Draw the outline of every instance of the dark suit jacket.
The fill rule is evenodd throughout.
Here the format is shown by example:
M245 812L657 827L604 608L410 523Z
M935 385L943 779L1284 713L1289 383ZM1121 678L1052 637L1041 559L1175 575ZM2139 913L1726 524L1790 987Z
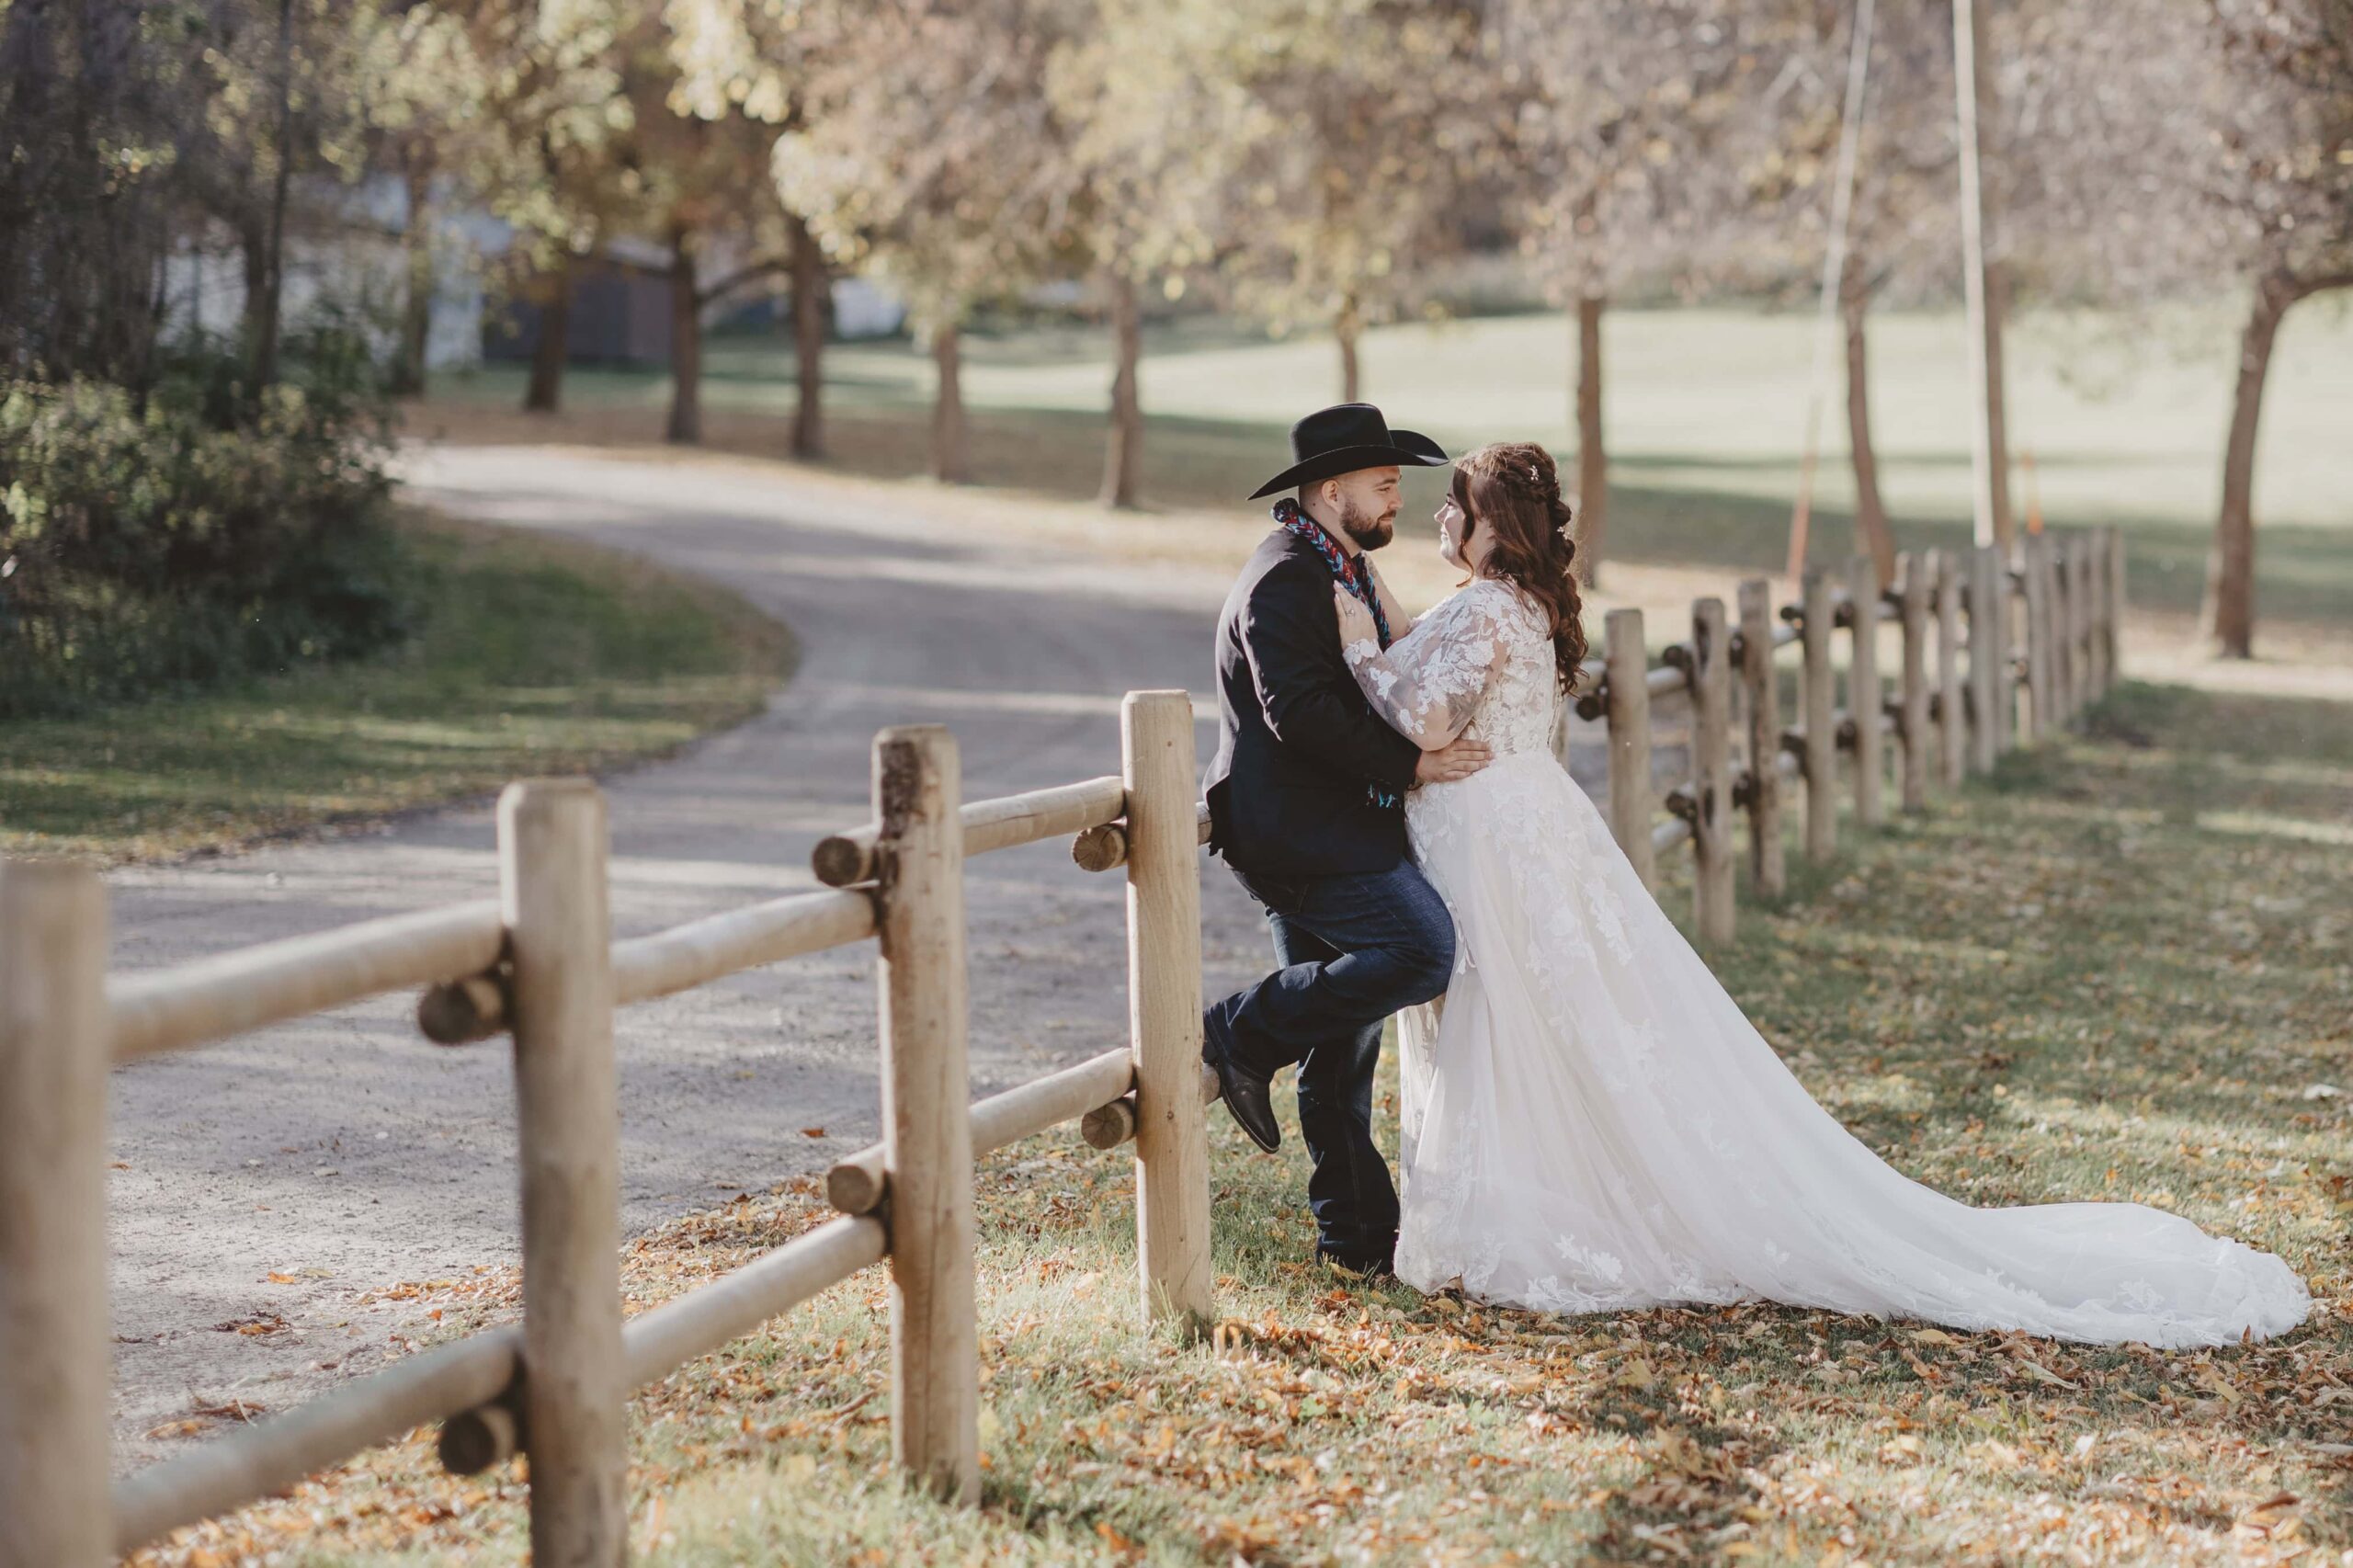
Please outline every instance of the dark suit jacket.
M1343 660L1332 597L1336 580L1311 543L1279 528L1261 543L1233 587L1219 619L1216 645L1222 731L1206 792L1212 821L1211 848L1237 870L1278 876L1311 876L1381 871L1395 867L1406 853L1402 796L1412 784L1420 749L1376 716ZM1385 791L1399 804L1376 804L1372 790Z

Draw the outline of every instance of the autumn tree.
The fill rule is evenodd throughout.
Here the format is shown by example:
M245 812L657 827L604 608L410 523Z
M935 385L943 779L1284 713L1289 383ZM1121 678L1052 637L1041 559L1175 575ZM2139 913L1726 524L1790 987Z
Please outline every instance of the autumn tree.
M1215 261L1229 191L1226 142L1245 96L1229 77L1194 74L1195 51L1174 46L1175 35L1192 26L1215 26L1219 6L1209 0L1056 0L1035 13L1051 24L1056 40L1046 71L1051 137L1038 153L1051 167L1063 220L1056 228L1066 253L1087 267L1112 335L1113 369L1105 466L1099 498L1108 507L1133 507L1140 500L1143 432L1140 383L1142 300L1149 290L1181 292L1188 279Z
M2038 198L2051 212L2041 230L2042 263L2068 276L2096 278L2108 297L2125 302L2207 291L2217 279L2231 279L2245 291L2201 627L2218 654L2244 659L2254 652L2256 440L2272 352L2283 317L2302 300L2353 286L2353 0L2120 0L2114 5L2075 0L2053 10L2032 41L2051 82L2040 105L2044 157L2037 162Z
M2213 0L2209 21L2224 82L2218 135L2209 145L2216 179L2209 192L2252 301L2241 333L2217 520L2206 582L2203 626L2217 653L2234 658L2252 657L2255 623L2255 479L2256 438L2268 370L2281 320L2294 304L2325 291L2353 288L2353 0Z
M1010 297L1072 259L1056 222L1061 200L1056 159L1029 156L1058 135L1044 93L1044 73L1053 40L1027 0L983 0L950 9L905 0L877 0L841 33L804 85L805 123L777 140L772 172L788 210L801 215L834 266L866 269L898 291L934 362L931 471L942 482L962 483L971 477L968 429L961 388L962 330L975 306Z
M1302 7L1291 0L1235 0L1178 34L1170 46L1188 48L1195 81L1230 83L1234 90L1219 148L1225 154L1228 205L1218 227L1220 269L1238 307L1284 333L1307 324L1328 326L1338 351L1340 400L1358 401L1362 389L1358 345L1364 327L1395 318L1429 299L1436 263L1461 247L1466 192L1473 191L1482 156L1495 147L1495 126L1475 99L1455 100L1446 88L1478 85L1476 11L1466 6L1357 0L1325 7Z
M1794 28L1808 24L1802 6L1775 0L1498 0L1487 20L1488 92L1512 111L1510 155L1522 176L1508 202L1537 276L1573 309L1575 324L1578 562L1592 584L1607 549L1608 472L1603 411L1602 321L1612 294L1639 281L1667 287L1698 279L1761 201L1785 199L1788 181L1819 177L1814 161L1797 164L1779 154L1785 129L1777 118L1776 66L1791 52Z

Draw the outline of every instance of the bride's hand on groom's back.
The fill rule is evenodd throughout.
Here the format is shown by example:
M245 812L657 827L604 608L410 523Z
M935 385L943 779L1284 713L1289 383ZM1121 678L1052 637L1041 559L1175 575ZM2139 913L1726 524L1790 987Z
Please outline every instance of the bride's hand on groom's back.
M1492 749L1483 742L1459 736L1441 749L1423 751L1417 762L1415 771L1415 785L1459 781L1483 769L1492 759Z

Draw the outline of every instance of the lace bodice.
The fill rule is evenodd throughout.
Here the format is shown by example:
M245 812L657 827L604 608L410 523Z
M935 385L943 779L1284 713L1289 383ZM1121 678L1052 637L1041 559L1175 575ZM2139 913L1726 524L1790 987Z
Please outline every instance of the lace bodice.
M1468 585L1419 619L1409 632L1384 652L1370 639L1357 641L1345 651L1347 663L1377 712L1396 730L1427 749L1437 749L1464 733L1489 744L1499 756L1529 752L1550 754L1561 699L1549 626L1540 608L1509 583L1483 578Z

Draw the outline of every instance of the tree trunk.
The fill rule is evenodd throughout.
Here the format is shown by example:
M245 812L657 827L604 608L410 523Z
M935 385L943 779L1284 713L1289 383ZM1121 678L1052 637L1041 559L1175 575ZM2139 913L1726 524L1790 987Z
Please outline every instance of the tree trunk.
M251 345L251 378L256 392L273 384L278 375L284 271L284 223L293 153L291 129L292 0L278 0L278 118L275 142L276 162L268 222L267 267L257 310L249 301L249 319L255 324Z
M970 482L969 447L966 417L961 385L961 333L958 325L951 323L936 327L931 337L937 381L932 435L933 472L938 481L949 483L962 483Z
M1576 561L1581 581L1588 588L1598 585L1598 569L1605 541L1608 506L1606 453L1602 413L1603 371L1601 329L1607 298L1597 293L1580 293L1577 302L1578 360L1575 394L1578 442L1578 486L1576 506Z
M568 318L571 290L571 257L562 257L541 282L545 296L540 301L537 335L523 406L526 412L554 414L560 410L562 382L568 358Z
M1355 294L1347 295L1336 318L1334 331L1339 352L1341 369L1341 403L1355 403L1360 400L1360 376L1359 346L1362 324Z
M700 403L701 347L697 260L698 240L691 228L684 222L673 222L670 233L674 257L669 276L671 315L671 362L673 387L665 439L673 444L699 444L703 438Z
M1127 509L1137 506L1143 433L1138 382L1140 353L1140 310L1134 280L1116 267L1109 277L1114 342L1115 366L1110 391L1109 427L1100 502L1105 506Z
M392 365L391 390L395 396L417 397L425 393L435 275L430 217L430 187L433 167L430 142L416 137L404 150L407 213L402 240L405 263L404 309Z
M823 360L826 334L826 293L829 280L824 258L817 239L802 219L789 217L791 302L798 387L798 398L790 441L791 456L805 460L821 460L825 454L823 416Z
M1879 486L1870 414L1866 324L1870 296L1860 287L1849 287L1842 295L1847 356L1847 408L1852 466L1856 490L1855 525L1859 542L1871 556L1882 590L1893 585L1896 551Z
M2286 275L2274 272L2258 281L2250 314L2243 331L2234 397L2226 446L2221 506L2210 555L2202 618L2204 629L2219 656L2243 659L2252 657L2255 544L2252 492L2261 404L2279 324L2298 293Z

